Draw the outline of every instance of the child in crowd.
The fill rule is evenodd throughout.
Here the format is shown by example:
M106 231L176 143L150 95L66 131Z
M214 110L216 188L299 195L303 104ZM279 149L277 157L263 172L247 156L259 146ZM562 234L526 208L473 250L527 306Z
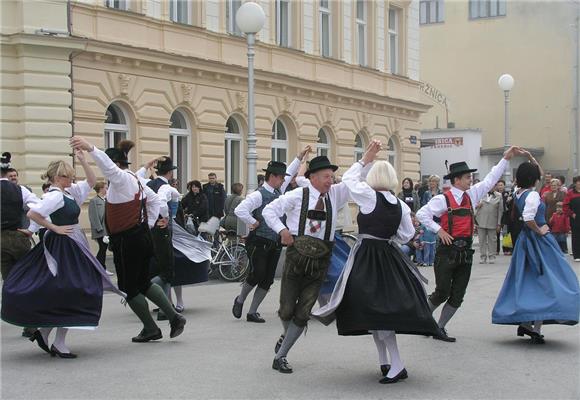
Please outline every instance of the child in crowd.
M418 251L421 247L420 238L422 232L420 228L421 224L416 217L414 212L411 212L411 218L413 222L415 229L415 235L412 240L405 244L401 246L402 251L406 254L412 259L414 258L417 263Z
M436 242L437 240L435 233L427 229L424 225L420 225L419 229L420 233L419 242L420 240L420 246L417 250L417 254L416 259L418 266L427 266L432 267L434 263Z
M570 221L568 217L563 213L563 203L559 201L556 205L556 211L550 219L549 224L551 231L564 254L568 254L567 241L567 236L571 229L570 225Z

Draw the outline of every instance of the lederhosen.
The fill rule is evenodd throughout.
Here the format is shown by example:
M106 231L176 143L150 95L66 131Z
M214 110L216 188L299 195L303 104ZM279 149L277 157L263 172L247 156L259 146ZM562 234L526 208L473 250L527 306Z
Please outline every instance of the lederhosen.
M172 241L171 221L172 219L170 215L168 226L161 228L155 225L151 230L151 235L153 242L155 256L152 261L150 273L150 277L159 276L163 279L164 282L171 283L174 277L174 264L175 266L174 251ZM148 185L153 191L157 193L160 187L167 183L158 178L149 182Z
M21 188L18 185L3 179L0 183L0 214L1 232L0 236L1 242L1 275L3 280L6 279L13 265L31 249L31 241L26 235L18 231L21 226L21 222L23 210L23 201Z
M452 193L448 191L444 195L447 205L447 213L441 217L441 227L455 239L451 245L445 245L440 242L436 250L434 266L436 289L428 298L435 307L446 301L451 307L459 308L463 300L470 277L474 252L472 248L474 225L474 214L470 197L465 192L461 205L457 205ZM458 237L454 236L454 224L462 225L455 231Z
M129 300L141 293L146 293L151 284L149 276L149 263L154 254L148 223L146 205L146 199L143 195L143 187L136 177L139 188L132 201L124 203L114 204L107 202L105 210L105 222L110 240L110 246L113 254L119 289L126 293Z
M312 309L318 297L321 286L326 276L330 261L334 244L330 239L332 228L332 205L327 195L325 200L326 212L326 219L324 240L319 239L305 234L306 223L309 203L309 188L305 187L303 191L302 203L301 207L298 234L294 239L294 244L287 248L281 287L279 316L284 321L293 320L296 325L300 327L306 326Z

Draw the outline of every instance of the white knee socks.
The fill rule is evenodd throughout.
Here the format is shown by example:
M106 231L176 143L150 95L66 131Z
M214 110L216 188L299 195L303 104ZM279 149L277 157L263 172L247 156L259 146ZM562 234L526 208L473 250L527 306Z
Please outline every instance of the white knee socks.
M176 286L173 288L176 296L176 306L178 307L182 307L184 306L182 290L182 286Z
M387 375L388 378L392 378L401 372L404 368L403 362L400 357L396 339L395 331L381 331L379 334L382 336L383 340L386 344L389 354L391 362L391 367Z
M57 330L55 338L53 345L56 349L63 353L69 353L70 351L68 348L65 343L66 336L68 332L68 328L57 328Z
M379 365L384 365L388 364L388 359L387 354L386 343L382 340L380 336L379 331L373 331L372 334L375 344L376 345L379 357Z

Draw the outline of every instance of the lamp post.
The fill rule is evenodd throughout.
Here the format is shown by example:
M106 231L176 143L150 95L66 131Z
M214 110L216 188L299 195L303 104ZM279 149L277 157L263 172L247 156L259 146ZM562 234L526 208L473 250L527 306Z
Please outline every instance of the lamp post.
M506 150L510 147L509 126L509 114L510 92L514 85L514 78L508 74L504 74L499 77L498 82L499 87L504 91L504 117L504 150ZM508 165L505 173L506 185L509 190L512 186L511 169L511 165L508 159Z
M247 159L247 189L248 193L257 189L257 161L255 124L254 107L254 54L255 34L260 31L264 25L265 21L265 14L263 10L257 3L251 2L245 2L238 10L236 14L236 22L241 31L246 34L247 38L248 74L248 114Z

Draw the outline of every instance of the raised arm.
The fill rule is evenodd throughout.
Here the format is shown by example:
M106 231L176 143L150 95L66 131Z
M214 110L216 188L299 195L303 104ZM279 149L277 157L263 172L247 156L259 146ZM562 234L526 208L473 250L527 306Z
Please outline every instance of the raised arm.
M302 150L288 167L287 170L287 175L280 189L283 194L286 190L286 189L292 180L294 176L298 174L300 170L304 160L312 150L311 146L309 145Z
M374 140L368 146L365 153L360 161L353 164L345 173L342 178L342 181L348 189L351 197L359 206L362 213L367 214L373 211L376 205L376 191L367 184L363 179L363 175L366 176L378 154L381 148L381 142Z
M100 150L83 138L74 135L70 140L71 146L75 149L87 151L91 156L103 174L112 184L121 185L127 182L127 179L132 179L119 168L104 152Z
M86 181L89 187L93 188L96 182L96 176L94 172L87 162L84 151L79 149L77 151L75 148L74 152L77 159L81 165L84 171L86 177Z

